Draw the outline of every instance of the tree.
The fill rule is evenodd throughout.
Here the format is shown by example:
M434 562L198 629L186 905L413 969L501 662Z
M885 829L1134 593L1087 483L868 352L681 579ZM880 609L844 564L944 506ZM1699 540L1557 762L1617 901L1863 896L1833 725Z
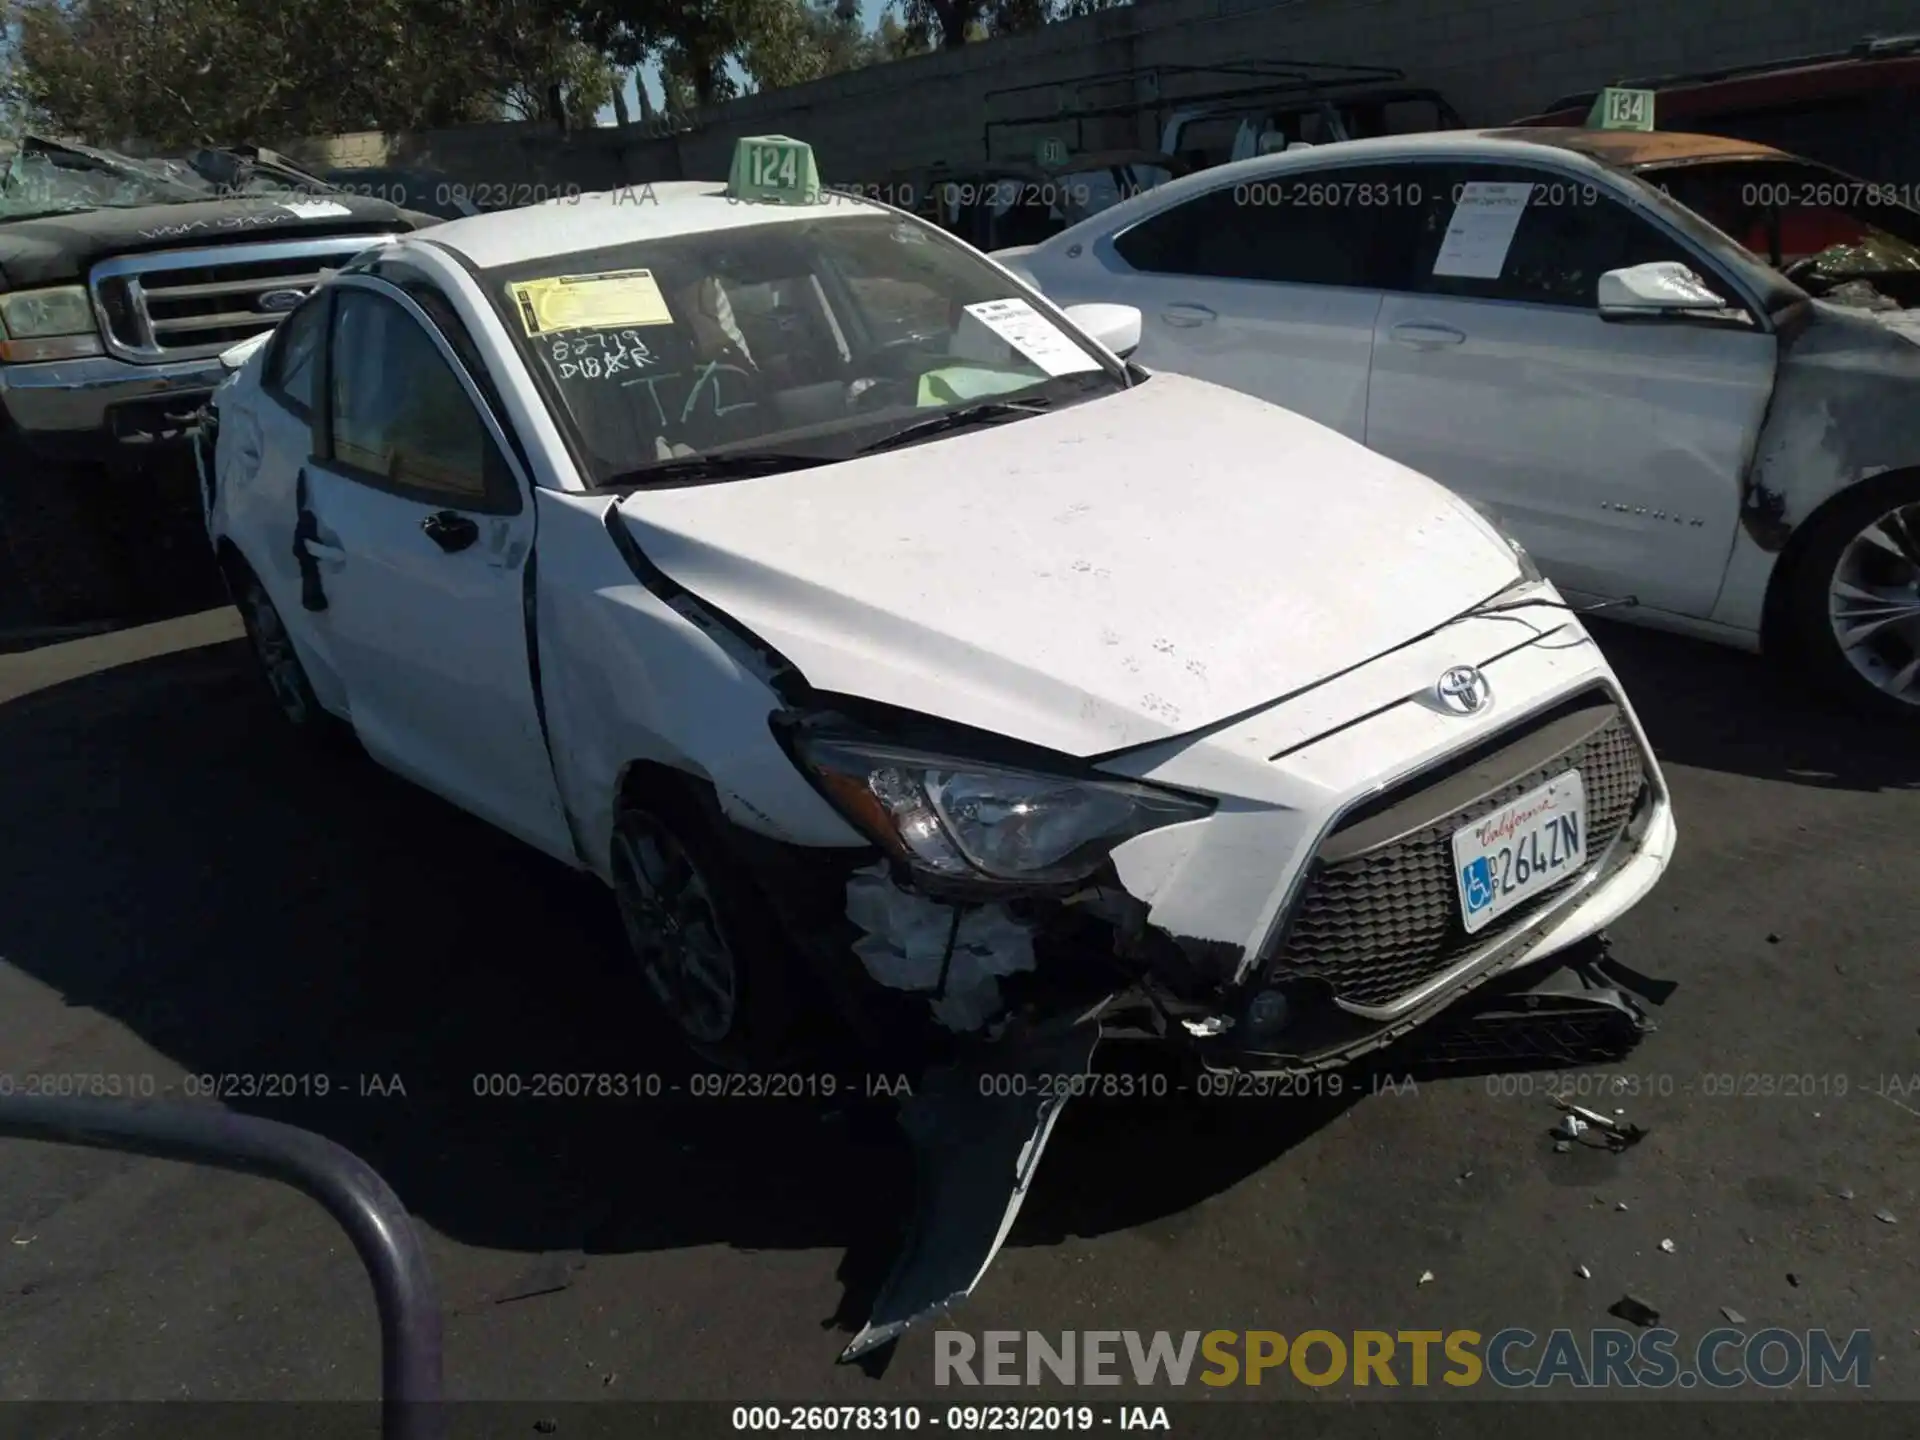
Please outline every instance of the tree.
M756 13L774 0L612 0L575 0L576 32L600 51L624 66L639 66L654 58L660 62L668 112L701 107L732 98L736 88L726 62L743 51L752 33Z
M839 0L763 0L740 58L741 67L760 88L778 88L882 62L910 53L900 26L889 16L883 16L882 27L869 34L860 25L857 6L839 4Z
M131 136L162 144L225 144L363 129L397 130L438 127L497 117L510 89L528 78L528 57L513 25L476 26L475 18L500 19L509 7L494 2L471 11L458 0L356 0L351 24L343 24L336 5L309 0L14 0L18 26L17 89L35 120L70 133L111 142Z
M1055 20L1080 16L1126 4L1130 0L893 0L901 15L904 31L923 47L938 41L940 48L953 49L977 39L1029 33Z

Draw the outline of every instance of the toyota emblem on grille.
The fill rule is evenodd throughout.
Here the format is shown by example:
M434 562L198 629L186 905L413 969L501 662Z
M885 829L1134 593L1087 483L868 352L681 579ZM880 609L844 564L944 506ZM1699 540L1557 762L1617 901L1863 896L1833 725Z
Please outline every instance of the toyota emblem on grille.
M295 288L283 288L265 291L255 300L256 308L265 312L278 314L288 312L300 305L306 297L306 291Z
M1485 708L1491 701L1491 687L1483 673L1475 667L1461 666L1447 670L1435 685L1435 694L1441 705L1451 712L1462 715L1473 714Z

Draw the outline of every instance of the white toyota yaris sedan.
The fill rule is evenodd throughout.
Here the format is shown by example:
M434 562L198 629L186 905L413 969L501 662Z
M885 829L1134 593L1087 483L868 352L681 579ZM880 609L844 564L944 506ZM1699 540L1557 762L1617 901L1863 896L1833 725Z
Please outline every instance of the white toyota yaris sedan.
M643 976L694 1047L733 1065L782 1065L803 1000L821 996L890 1068L975 1078L933 1084L918 1142L962 1145L974 1178L999 1166L1009 1215L1069 1086L979 1080L987 1071L1084 1076L1100 1036L1182 1045L1211 1070L1286 1074L1339 1065L1403 1035L1486 982L1570 951L1645 896L1667 865L1676 833L1661 772L1606 660L1524 554L1440 485L1290 412L1211 384L1132 368L1140 317L1115 306L1064 315L978 253L892 208L817 191L804 145L743 141L732 185L683 183L455 221L365 253L292 314L215 395L205 476L209 532L280 706L302 728L345 722L378 762L610 885ZM856 1350L880 1343L954 1288L923 1274L891 1289ZM1005 1232L999 1209L962 1241L989 1259ZM1010 1116L981 1126L955 1118L970 1105Z

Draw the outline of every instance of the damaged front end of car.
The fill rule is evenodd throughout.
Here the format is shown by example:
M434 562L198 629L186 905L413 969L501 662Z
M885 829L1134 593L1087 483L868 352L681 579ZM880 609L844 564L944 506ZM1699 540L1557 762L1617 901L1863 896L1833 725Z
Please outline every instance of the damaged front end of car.
M1273 966L1247 967L1241 946L1167 932L1121 880L1110 853L1141 834L1208 821L1221 802L1190 790L1123 779L1089 764L848 697L812 697L771 717L777 741L832 805L873 844L867 851L803 853L744 836L769 897L875 1068L913 1078L898 1115L914 1151L918 1198L912 1225L868 1321L839 1357L857 1361L967 1298L1006 1241L1067 1099L1097 1090L1094 1071L1150 1050L1190 1076L1296 1075L1344 1066L1402 1043L1418 1028L1440 1067L1478 1064L1558 1044L1557 1064L1625 1052L1651 1025L1647 1007L1665 996L1607 958L1600 940L1513 975L1585 888L1577 887L1477 960L1473 974L1434 990L1431 1000L1390 1019L1354 1013L1309 966L1277 984ZM1622 819L1617 846L1628 853L1654 811L1650 801ZM1314 901L1306 873L1278 931L1284 936ZM1478 988L1485 1017L1462 1016L1456 1002Z

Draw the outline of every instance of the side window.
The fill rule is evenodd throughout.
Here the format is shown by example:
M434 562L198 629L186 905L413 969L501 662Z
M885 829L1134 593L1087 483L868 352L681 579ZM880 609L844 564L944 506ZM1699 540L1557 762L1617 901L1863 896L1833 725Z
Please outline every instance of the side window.
M1114 247L1131 267L1147 272L1281 283L1399 290L1407 284L1409 256L1428 188L1422 166L1373 166L1333 170L1299 171L1213 190L1152 217L1118 236Z
M513 512L521 500L501 456L465 388L425 329L407 312L387 298L364 290L343 287L337 295L331 341L329 433L333 460L377 485L468 510Z
M1606 191L1577 177L1521 167L1444 167L1434 203L1426 211L1414 265L1422 288L1431 293L1588 309L1595 308L1599 275L1609 270L1656 261L1675 261L1698 271L1701 263L1675 240Z
M267 357L263 379L264 389L303 416L311 415L317 398L318 357L324 332L327 295L320 291L281 321L272 343L272 353Z

